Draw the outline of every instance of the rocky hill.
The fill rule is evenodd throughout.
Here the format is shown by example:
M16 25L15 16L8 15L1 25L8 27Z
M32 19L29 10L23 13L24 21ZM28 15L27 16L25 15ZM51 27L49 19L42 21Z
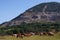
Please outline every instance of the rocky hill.
M6 22L0 25L2 26L5 27L3 26L8 26L19 25L24 22L27 23L40 22L57 22L55 21L60 22L60 3L56 2L50 2L46 3L42 3L35 6L27 10L26 11L15 18L8 22Z

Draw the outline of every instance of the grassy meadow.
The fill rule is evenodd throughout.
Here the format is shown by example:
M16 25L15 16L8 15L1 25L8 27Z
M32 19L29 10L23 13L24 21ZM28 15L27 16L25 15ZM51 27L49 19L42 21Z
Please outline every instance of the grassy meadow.
M12 36L0 36L0 40L60 40L60 33L58 33L53 36L42 36L36 35L28 37L21 38L17 38Z

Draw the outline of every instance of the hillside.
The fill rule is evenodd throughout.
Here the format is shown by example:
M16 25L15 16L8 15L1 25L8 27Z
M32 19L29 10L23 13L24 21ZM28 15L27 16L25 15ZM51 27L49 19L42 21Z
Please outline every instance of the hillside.
M42 22L60 22L60 3L54 2L49 2L47 3L42 3L35 6L27 10L26 11L15 18L8 22L2 24L0 25L4 27L7 26L19 25L24 22L27 23Z

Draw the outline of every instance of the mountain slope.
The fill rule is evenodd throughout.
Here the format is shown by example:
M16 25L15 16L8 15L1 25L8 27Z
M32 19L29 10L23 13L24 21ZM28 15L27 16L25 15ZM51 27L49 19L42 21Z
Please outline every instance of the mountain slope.
M1 26L8 26L19 25L23 22L27 23L38 22L43 22L41 21L50 22L56 22L56 21L60 22L59 19L60 21L60 3L54 2L50 2L46 3L42 3L35 6L27 10L23 13L10 21L6 23L1 25ZM6 24L7 25L5 25L5 24Z

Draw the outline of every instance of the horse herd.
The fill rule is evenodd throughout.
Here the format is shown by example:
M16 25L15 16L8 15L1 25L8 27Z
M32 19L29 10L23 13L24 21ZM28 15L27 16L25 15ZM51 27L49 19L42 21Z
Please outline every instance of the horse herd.
M35 35L37 35L44 36L42 35L54 36L54 32L34 32L36 33L32 32L29 32L25 33L21 33L13 34L11 35L18 38L21 37L19 38L28 37Z

